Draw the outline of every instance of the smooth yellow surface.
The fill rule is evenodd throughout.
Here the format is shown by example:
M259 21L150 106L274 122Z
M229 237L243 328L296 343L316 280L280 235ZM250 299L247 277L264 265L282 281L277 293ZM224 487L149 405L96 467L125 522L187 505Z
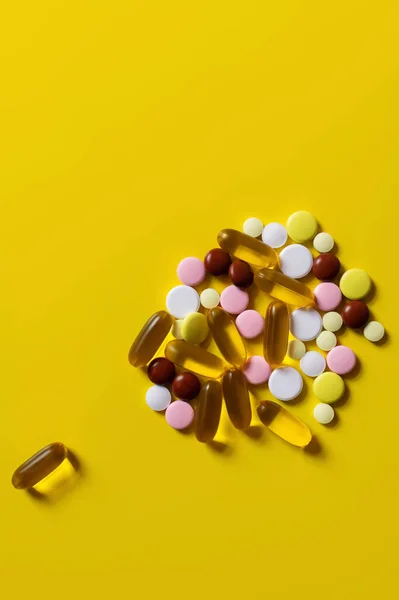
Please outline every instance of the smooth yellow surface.
M301 210L294 213L289 217L286 226L289 237L295 242L302 243L313 239L317 231L318 225L316 219L310 212Z
M324 372L315 379L313 383L313 392L316 398L322 403L332 404L341 398L345 389L345 383L341 376L332 372Z
M3 2L1 24L0 268L1 360L0 477L1 534L1 598L16 600L204 599L355 600L395 599L398 587L397 544L399 533L398 439L399 403L395 396L398 355L398 279L395 273L399 187L398 44L398 2L282 2L92 0ZM285 407L309 426L323 450L314 454L289 446L263 427L246 434L232 429L224 414L218 440L229 445L209 447L173 430L145 404L146 376L128 365L127 353L135 335L150 314L164 307L165 293L177 283L176 268L183 256L204 256L223 227L240 228L248 216L285 223L290 213L308 209L335 239L343 266L365 268L377 287L369 308L387 330L387 343L377 346L351 330L339 331L339 340L355 349L361 369L346 379L348 394L335 426L325 427L313 421L314 398L309 377L300 402ZM43 446L60 439L79 455L83 467L79 485L56 503L45 503L11 488L13 469ZM273 399L265 386L255 392L259 400ZM260 291L255 302L262 309L263 296Z
M342 292L345 297L354 300L364 298L369 293L371 286L371 281L367 272L362 269L355 268L347 270L341 277L339 285Z
M181 331L183 339L188 342L194 344L200 344L204 341L208 334L209 330L207 320L205 315L201 313L191 313L184 318Z

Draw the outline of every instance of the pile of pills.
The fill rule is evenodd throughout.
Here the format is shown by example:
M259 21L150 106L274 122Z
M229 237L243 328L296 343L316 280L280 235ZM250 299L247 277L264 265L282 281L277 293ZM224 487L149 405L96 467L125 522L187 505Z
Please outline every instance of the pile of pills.
M313 394L318 401L313 410L313 416L320 424L329 424L335 417L333 406L345 393L345 383L343 377L354 369L357 361L354 353L348 346L338 344L337 334L344 326L362 331L370 342L379 342L384 336L384 328L379 322L370 320L369 309L364 299L373 287L369 275L360 268L349 269L340 276L341 266L339 259L333 254L334 240L330 234L318 231L318 222L308 211L298 211L290 216L285 227L279 223L264 224L260 219L251 217L243 225L243 232L231 229L222 230L217 237L219 247L211 249L203 260L193 257L184 258L176 268L180 284L170 290L166 298L166 310L155 313L146 323L130 349L129 360L134 367L146 367L152 385L147 391L146 402L154 411L164 411L167 424L180 431L195 422L195 435L200 442L211 442L218 430L223 398L231 421L237 429L248 429L252 416L248 387L267 383L270 392L277 400L288 402L298 397L303 389L302 373L313 379ZM257 408L258 417L269 429L293 445L304 447L310 442L312 435L309 428L281 404L273 401L261 401ZM249 308L251 291L256 287L270 298L265 316ZM211 286L199 293L195 288L208 279L228 276L230 282L220 294ZM246 340L253 340L263 335L263 355L247 356ZM222 358L200 345L213 336ZM310 274L320 282L312 289L300 280ZM164 355L153 358L171 331L173 339L166 344ZM319 350L307 350L305 343L315 341ZM284 363L286 357L298 362L298 368ZM316 256L307 247L312 241ZM190 403L197 397L196 408Z

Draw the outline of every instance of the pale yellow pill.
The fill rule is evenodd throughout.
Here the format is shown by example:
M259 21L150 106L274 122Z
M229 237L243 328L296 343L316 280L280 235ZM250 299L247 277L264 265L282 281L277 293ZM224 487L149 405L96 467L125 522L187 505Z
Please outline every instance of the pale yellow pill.
M288 356L293 359L295 360L299 360L303 357L306 352L306 348L305 344L301 341L296 339L290 341L288 347Z
M182 329L182 333L183 339L187 342L194 344L199 344L205 340L208 334L209 329L206 316L200 313L191 313L183 320Z
M218 306L220 299L220 295L215 289L211 288L206 288L200 295L200 301L202 306L207 309L212 309Z
M317 399L322 403L330 404L335 402L340 399L344 392L345 386L343 379L338 374L331 372L324 372L314 380L313 387L313 391Z
M322 321L324 329L331 332L335 332L339 330L342 326L343 320L341 316L338 312L332 311L324 314Z
M381 340L384 336L385 330L381 323L374 321L370 321L364 329L364 335L369 341L373 342L377 342Z
M368 274L362 269L355 268L347 270L342 276L339 285L344 296L351 300L360 299L367 295L371 288L371 280Z
M324 351L329 351L336 346L337 342L337 339L334 333L329 331L322 331L316 339L316 343L319 348Z
M331 235L325 232L320 232L322 233L317 234L313 241L313 245L316 250L321 253L328 253L333 248L334 244L334 240Z
M182 331L182 327L184 320L182 319L176 319L173 324L172 329L172 335L177 339L183 339Z
M312 239L316 234L318 227L317 221L313 215L307 211L299 211L292 214L288 219L286 227L289 236L294 242L302 243Z
M243 232L248 235L252 237L256 238L260 236L263 230L263 223L260 219L255 217L251 217L246 220L243 225Z

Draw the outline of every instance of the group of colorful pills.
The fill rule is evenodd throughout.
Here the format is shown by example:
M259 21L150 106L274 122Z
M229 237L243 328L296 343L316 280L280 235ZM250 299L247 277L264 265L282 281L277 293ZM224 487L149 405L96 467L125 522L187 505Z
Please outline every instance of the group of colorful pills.
M166 422L175 429L185 429L195 421L195 433L200 442L210 442L216 434L219 424L223 398L231 421L237 429L246 429L250 426L252 415L248 387L267 383L270 392L277 400L288 402L299 396L303 389L302 373L313 379L313 393L318 401L313 413L318 423L327 424L334 419L333 404L343 396L346 387L342 377L356 367L356 356L350 348L338 344L336 334L344 325L353 329L362 328L366 338L375 343L384 337L384 328L379 322L369 320L369 309L364 300L373 286L370 277L361 269L346 270L337 282L341 267L339 259L333 254L334 240L329 233L319 232L316 219L308 211L298 211L289 217L285 227L279 223L264 224L261 220L253 217L245 221L242 232L231 229L222 230L217 237L219 247L211 249L202 260L192 257L184 258L176 268L181 284L171 289L166 298L166 311L157 312L146 323L130 349L129 360L134 367L147 367L148 377L154 385L147 391L146 402L155 411L165 411ZM290 443L304 448L313 437L307 425L295 417L282 405L272 401L262 401L257 408L258 417L272 431ZM271 297L265 317L257 311L248 308L253 285ZM230 282L220 294L212 286L199 293L194 289L210 277L229 276ZM254 340L263 334L263 355L248 356L244 340ZM200 345L211 335L223 358L211 353ZM300 280L311 273L321 282L312 290ZM152 359L170 332L175 339L166 344L164 356ZM314 340L321 351L307 350L305 343ZM286 357L299 362L299 369L283 363ZM319 253L315 258L305 244L313 241L313 248ZM196 411L190 402L198 397ZM346 301L339 313L344 296Z

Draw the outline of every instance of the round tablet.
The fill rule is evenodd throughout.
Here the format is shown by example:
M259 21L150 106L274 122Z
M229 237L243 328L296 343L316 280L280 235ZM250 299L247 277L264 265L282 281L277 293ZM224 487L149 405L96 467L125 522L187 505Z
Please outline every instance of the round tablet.
M328 331L335 332L339 330L342 326L343 320L340 314L336 312L327 312L323 317L322 321L324 329Z
M313 241L313 245L316 250L321 253L327 253L331 251L334 246L334 241L333 237L329 234L324 232L320 232L322 233L317 234Z
M177 430L182 430L190 426L194 419L194 410L190 404L181 400L176 400L168 406L165 415L166 420L169 425L173 428Z
M239 314L244 311L247 307L249 302L249 298L248 293L242 290L234 285L232 285L225 288L222 292L220 298L220 303L222 307L226 311L231 314Z
M173 324L172 329L172 335L177 339L183 339L182 330L182 325L184 321L184 319L176 319Z
M273 396L280 400L285 401L293 400L295 398L301 393L303 386L303 379L299 372L294 367L280 367L275 369L270 376L268 384L269 385L269 389Z
M311 377L316 377L323 373L326 367L326 361L323 355L316 351L310 351L305 353L305 354L300 361L300 367L303 373Z
M296 340L290 340L289 344L288 345L288 352L287 352L289 357L295 360L299 360L303 357L306 352L306 347L305 345L302 341L294 339Z
M286 226L289 237L295 242L302 243L313 238L316 234L318 226L317 222L313 215L307 211L298 211L291 215L288 220Z
M367 305L364 301L360 300L353 300L347 302L344 306L342 312L342 316L344 324L347 326L354 329L362 327L366 324L369 318L369 309Z
M317 310L310 308L300 308L293 311L290 318L290 330L293 336L302 341L309 341L315 339L319 334L322 328L322 320L320 315Z
M204 260L204 264L206 271L215 276L219 276L228 273L229 267L231 263L231 259L229 254L220 248L214 248L207 253Z
M211 288L206 288L200 295L200 301L202 306L207 309L211 309L216 307L219 303L220 299L220 295L215 289Z
M237 259L232 262L229 269L229 276L233 284L239 287L243 287L244 288L248 287L252 284L254 276L253 271L251 267L247 262Z
M335 255L331 254L321 254L314 259L312 269L312 274L317 278L323 281L326 280L331 280L335 278L338 274L340 269L341 264L339 260Z
M198 311L200 304L199 296L197 292L194 288L184 285L180 285L171 289L167 295L166 300L166 305L167 309L171 315L179 319L186 317L190 313Z
M245 376L247 380L250 384L257 385L262 384L268 381L271 373L271 368L263 356L253 356L248 359L244 365L243 370Z
M356 356L353 351L349 348L342 345L334 348L328 353L327 358L327 365L331 371L340 375L346 374L353 370L356 364Z
M385 330L381 323L374 321L370 321L366 326L363 331L364 335L369 341L373 342L377 342L381 340L384 336Z
M262 232L263 228L263 224L261 220L257 218L253 217L251 217L246 220L243 225L243 232L248 235L255 238L260 236Z
M280 248L286 243L288 235L285 227L279 223L271 223L266 225L262 233L262 241L273 248Z
M174 378L172 386L172 390L176 397L182 400L190 401L195 398L199 394L201 387L200 381L196 375L192 373L188 372L182 372Z
M149 363L147 372L149 378L152 383L159 385L165 385L172 382L174 378L176 373L175 366L171 361L166 358L162 357L157 357Z
M184 318L181 331L183 339L187 342L194 344L201 344L205 340L207 336L209 331L207 319L205 315L196 311L195 313L191 313Z
M337 343L337 339L334 333L329 331L322 331L316 339L316 343L319 348L324 351L329 351L336 346Z
M313 263L313 258L311 252L305 246L298 244L293 244L284 248L281 252L279 257L280 269L286 275L292 278L301 278L307 275L311 271Z
M324 282L316 286L313 291L316 305L320 310L325 311L329 311L333 310L338 307L342 299L342 294L340 288L336 284L328 282Z
M334 409L328 404L320 403L315 406L313 413L315 419L321 424L327 424L331 422L334 418L335 414Z
M246 339L252 339L256 337L262 333L265 325L265 321L262 315L258 311L252 310L245 310L238 315L236 319L236 326L238 330L242 337Z
M344 392L345 386L343 379L338 374L331 372L325 372L320 375L314 380L313 387L313 391L317 399L321 402L329 404L335 402L340 399Z
M356 299L360 299L367 295L371 288L371 280L368 274L363 269L353 268L355 269L350 269L343 274L340 281L340 287L343 295L352 300Z
M179 264L177 270L177 274L179 278L182 283L188 286L195 286L201 283L205 278L206 272L204 264L200 259L192 257L187 257L182 260Z
M160 385L154 385L147 390L146 397L146 402L148 406L152 409L156 411L162 411L166 409L170 405L171 401L171 394L167 388Z

